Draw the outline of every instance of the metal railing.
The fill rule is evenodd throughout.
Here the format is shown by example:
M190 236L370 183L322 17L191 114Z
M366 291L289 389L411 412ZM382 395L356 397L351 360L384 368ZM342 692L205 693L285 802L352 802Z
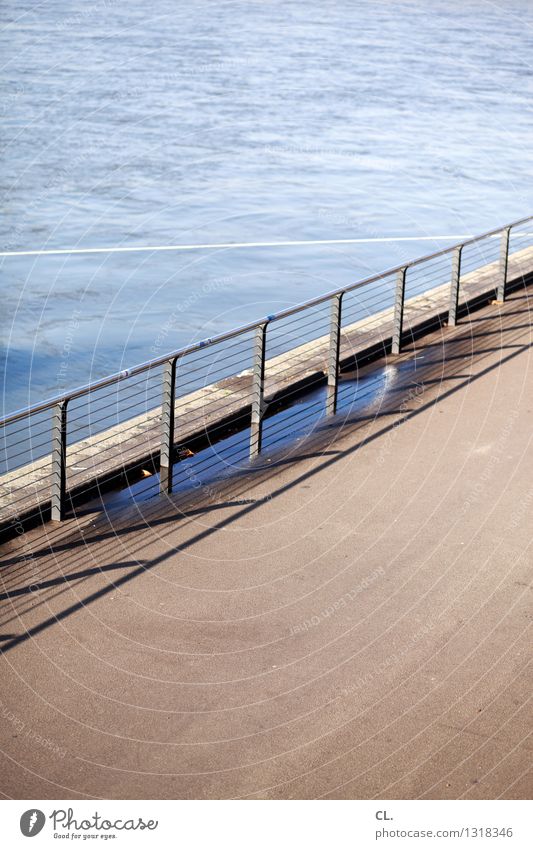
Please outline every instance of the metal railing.
M520 230L533 220L533 215L414 260L209 339L169 353L6 416L0 422L4 436L4 471L0 483L6 493L0 524L41 511L46 503L53 521L65 518L70 490L89 491L91 480L115 466L117 481L130 457L123 454L146 433L145 452L159 459L159 480L150 486L162 493L171 493L175 485L176 450L184 431L191 433L195 420L199 428L233 413L241 422L241 431L249 427L246 451L240 441L237 454L240 460L256 458L262 452L267 397L274 395L275 386L269 385L268 363L275 364L274 383L296 383L314 354L313 340L324 348L326 390L325 415L333 415L337 409L343 338L347 338L353 352L353 341L348 330L373 317L382 317L373 330L387 339L392 355L400 354L404 338L406 307L420 303L423 296L446 287L445 302L449 325L456 325L463 281L490 267L486 291L494 291L497 301L505 301L510 256L518 255L531 244L531 234ZM228 385L230 396L205 390ZM91 457L92 471L82 466L76 465L80 458L85 462Z

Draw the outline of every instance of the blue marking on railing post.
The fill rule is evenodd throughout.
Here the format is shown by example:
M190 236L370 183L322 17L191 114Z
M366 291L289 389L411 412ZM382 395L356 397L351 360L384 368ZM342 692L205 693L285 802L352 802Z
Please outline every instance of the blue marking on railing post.
M342 301L344 292L334 295L331 301L329 347L328 353L327 376L326 415L335 415L337 407L339 367Z
M175 393L176 357L163 364L162 385L161 437L160 456L160 479L159 490L161 494L172 492L173 478L174 427L175 421Z
M461 262L463 245L456 246L452 254L452 264L451 279L450 296L448 322L448 326L455 326L457 322L457 312L458 308L461 268Z
M264 395L266 340L266 335L269 319L256 328L254 337L253 350L252 383L251 421L250 444L250 459L255 459L261 452L262 440L263 417L265 412Z
M496 299L501 302L505 301L506 293L509 247L509 239L511 228L509 225L502 232L500 246L499 269L499 278Z
M52 414L51 447L51 521L61 521L65 518L66 508L66 464L67 442L67 410L68 398L58 403L53 407Z
M401 349L403 326L403 321L405 294L405 287L407 266L397 270L396 281L396 287L393 324L393 330L391 352L394 355L400 354Z

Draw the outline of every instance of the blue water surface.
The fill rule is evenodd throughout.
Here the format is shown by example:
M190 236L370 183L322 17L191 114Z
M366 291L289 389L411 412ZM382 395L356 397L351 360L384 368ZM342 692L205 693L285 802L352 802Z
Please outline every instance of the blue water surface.
M306 247L200 250L189 253L144 253L2 258L1 262L3 405L6 412L250 320L445 245L435 237L479 232L530 213L533 152L529 114L532 87L533 5L529 0L507 0L506 4L477 0L337 0L333 3L297 0L191 2L120 0L5 0L3 8L1 108L3 113L1 186L3 201L0 242L3 251L79 246L152 245L337 238L430 237L429 241Z

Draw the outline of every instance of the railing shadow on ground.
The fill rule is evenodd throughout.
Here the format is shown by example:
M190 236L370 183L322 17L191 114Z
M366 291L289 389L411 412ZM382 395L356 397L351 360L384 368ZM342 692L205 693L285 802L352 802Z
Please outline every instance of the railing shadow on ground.
M63 522L80 502L101 494L103 487L127 486L145 472L159 471L156 484L163 495L173 492L176 449L200 450L225 427L229 433L239 419L239 431L248 420L247 450L252 458L262 454L266 405L299 391L317 378L327 383L327 415L337 412L337 388L346 353L359 361L391 352L397 356L417 333L426 333L445 320L453 326L459 316L494 297L502 304L515 286L531 273L530 216L413 260L227 332L164 355L11 414L0 421L3 437L2 474L0 478L0 535L5 538L49 519Z
M496 331L487 331L482 334L474 334L468 333L466 337L460 335L453 339L448 339L449 344L454 345L466 339L471 340L481 336L485 337L494 334L501 335L501 330ZM274 469L288 462L293 463L299 459L303 459L308 455L299 453L297 456L292 454L286 459L276 458L275 462L267 468L270 475ZM349 421L349 417L342 417L338 417L336 422L328 422L323 420L319 429L321 431L328 431L333 427L342 427ZM259 463L254 470L246 469L238 470L234 476L235 478L244 477L249 484L250 478L250 474L256 474L263 468ZM455 355L446 354L446 361L449 362L455 359L464 359L464 350ZM476 356L493 353L495 348L477 349ZM421 351L434 347L434 341L424 345L418 345L417 351L420 355ZM381 414L376 414L371 416L356 416L355 420L359 424L368 418L373 419ZM515 330L521 328L526 328L530 325L515 325L510 329ZM389 390L389 394L401 391L403 387L399 386L398 388ZM191 515L197 511L188 511L184 510L181 515ZM496 349L501 350L511 347L510 345L501 345ZM83 509L77 511L77 517L81 516L86 511ZM59 530L60 536L64 537L66 528ZM395 410L387 410L386 415L391 415ZM210 508L202 507L198 509L203 512ZM49 543L52 538L50 535L46 534ZM426 376L425 382L427 385L430 381ZM459 375L453 375L453 379L458 379ZM50 547L44 553L50 553ZM54 548L57 552L60 549ZM49 527L58 527L53 525ZM11 561L7 560L6 564ZM519 314L523 314L522 310ZM439 377L439 381L443 378Z
M261 483L273 483L289 464L296 472L291 480L269 493L269 500L274 500L289 490L304 484L321 471L351 456L362 446L382 438L396 426L399 412L404 421L416 417L527 350L532 345L518 342L532 322L516 325L513 318L530 314L528 289L509 298L509 314L503 308L494 314L489 306L484 317L478 314L474 320L476 332L472 333L469 324L458 325L453 331L441 330L415 344L394 362L396 366L415 362L416 367L406 369L400 381L383 398L377 409L369 414L339 415L329 420L321 419L316 431L286 456L273 456L271 464L260 463L225 480L217 490L221 501L204 503L194 494L185 497L169 496L155 498L127 510L100 514L96 526L82 534L75 517L68 521L68 526L52 530L46 527L32 534L30 543L33 580L29 581L26 561L21 562L20 552L5 560L1 571L5 586L13 580L19 585L8 589L0 596L13 616L0 622L1 628L31 612L88 579L125 569L130 571L19 634L0 633L1 653L9 651L176 555L174 547L145 562L132 558L145 547L146 535L157 529L160 541L165 541L165 526L171 534L178 520L182 528L195 525L198 517L233 507L243 508L196 533L179 546L179 551L185 551L257 510L263 502L244 503L239 497ZM398 409L398 396L407 395L414 384L434 388L453 380L454 385L412 408L403 403ZM477 366L496 351L508 351L507 355L473 374L455 374L454 369L464 371L466 361ZM82 558L95 557L91 550L105 544L104 554L109 563L97 567L82 568ZM64 585L62 590L22 609L17 608L16 601ZM361 431L362 437L347 449L331 449L338 437L352 436ZM44 564L47 557L52 559L52 569L35 579L35 568L40 558ZM298 463L311 458L317 460L317 466L298 475ZM114 539L117 554L126 550L130 559L112 561ZM501 338L501 344L487 347L483 340L496 337ZM371 433L365 433L376 422L378 427ZM392 419L386 425L381 426L382 419ZM416 363L423 352L423 363Z

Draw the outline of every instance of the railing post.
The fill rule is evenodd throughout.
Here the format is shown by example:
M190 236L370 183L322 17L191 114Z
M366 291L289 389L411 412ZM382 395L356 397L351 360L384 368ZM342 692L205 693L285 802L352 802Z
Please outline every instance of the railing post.
M508 265L509 245L509 239L511 227L507 227L502 232L500 246L499 271L499 279L496 298L500 302L505 302Z
M457 314L459 298L459 293L461 269L461 262L463 245L459 245L453 250L452 257L452 264L451 281L448 323L449 326L455 326L457 322Z
M342 300L344 293L342 292L334 296L331 301L329 347L327 369L327 385L326 408L326 415L335 415L337 407L340 343L341 319Z
M402 335L403 329L403 321L405 294L405 287L407 266L397 270L395 301L394 308L393 331L391 353L395 355L399 354L401 350Z
M161 423L160 466L160 475L159 490L161 494L171 493L173 481L173 460L174 436L176 357L164 363L162 377L162 400Z
M252 389L251 418L250 449L250 460L260 455L262 444L262 431L264 410L264 389L266 342L268 321L256 327L253 348Z
M61 521L65 518L66 508L66 463L67 441L67 408L68 400L64 400L54 405L52 413L52 422L51 471L51 521Z

